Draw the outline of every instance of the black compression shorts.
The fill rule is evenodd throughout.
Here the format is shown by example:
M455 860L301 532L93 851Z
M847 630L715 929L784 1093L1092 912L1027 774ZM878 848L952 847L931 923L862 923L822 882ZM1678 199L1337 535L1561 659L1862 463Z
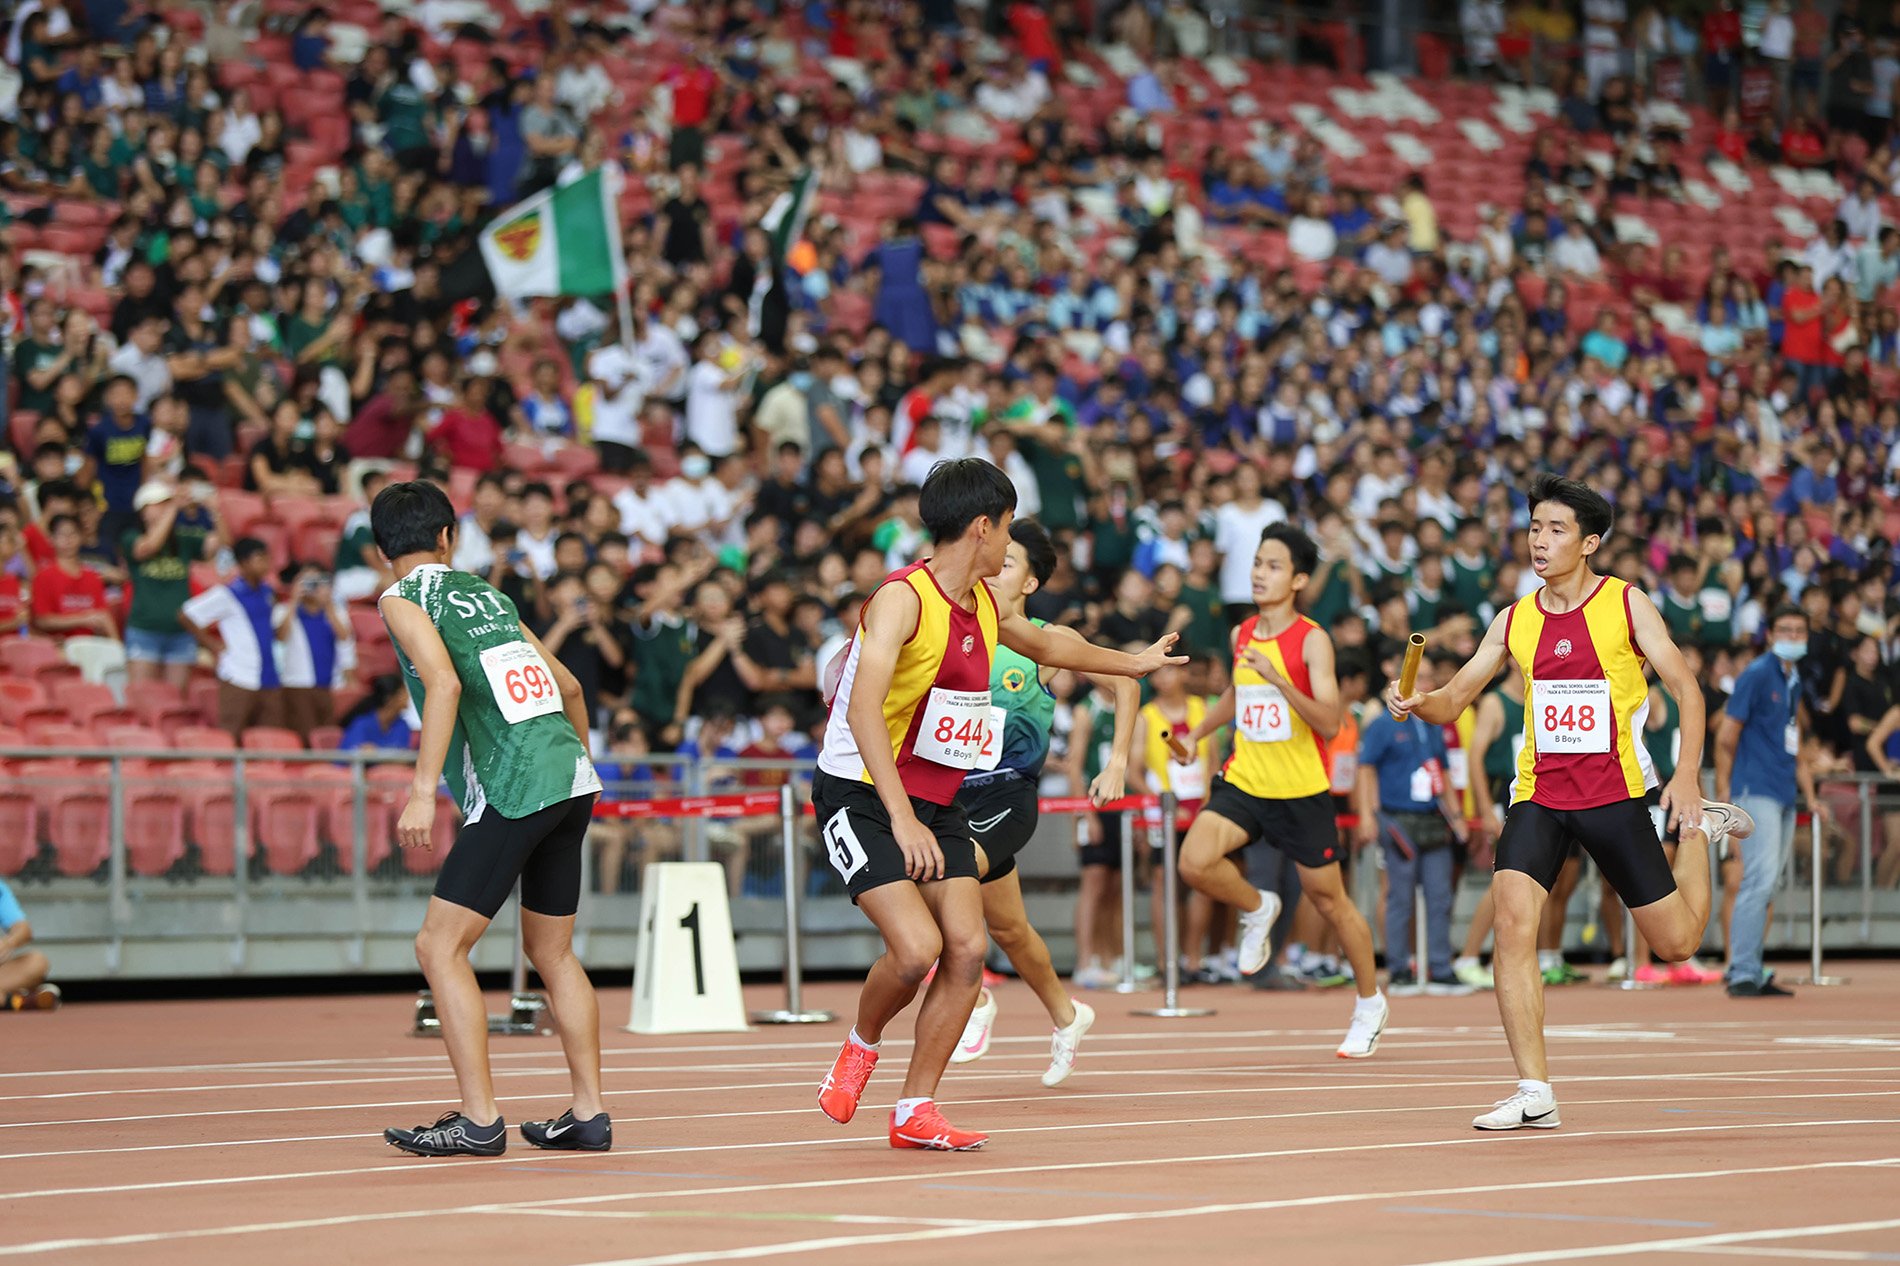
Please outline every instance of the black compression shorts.
M1557 810L1529 801L1511 806L1498 842L1496 869L1525 872L1549 891L1573 847L1581 844L1628 907L1635 909L1659 901L1677 889L1653 812L1653 795L1584 809Z
M1003 878L1015 870L1017 856L1030 840L1038 823L1038 788L1034 782L1012 775L1000 775L972 785L967 781L954 802L966 817L973 840L981 848L988 867L981 880L986 883Z
M556 803L520 819L506 818L489 805L477 820L463 827L442 866L433 895L493 919L520 878L523 909L551 917L566 917L576 914L581 887L582 851L596 796L592 793Z

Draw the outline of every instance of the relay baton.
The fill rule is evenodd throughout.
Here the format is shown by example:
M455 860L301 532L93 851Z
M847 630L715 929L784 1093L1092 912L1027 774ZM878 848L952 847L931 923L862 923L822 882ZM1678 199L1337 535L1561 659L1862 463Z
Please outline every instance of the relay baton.
M1166 745L1175 763L1184 765L1190 763L1193 759L1193 755L1177 736L1175 731L1170 728L1163 728L1160 732L1160 736Z
M1414 692L1417 676L1426 642L1425 635L1413 632L1410 636L1406 649L1399 678L1397 696L1401 699L1408 697ZM1401 719L1397 712L1393 711L1394 720Z

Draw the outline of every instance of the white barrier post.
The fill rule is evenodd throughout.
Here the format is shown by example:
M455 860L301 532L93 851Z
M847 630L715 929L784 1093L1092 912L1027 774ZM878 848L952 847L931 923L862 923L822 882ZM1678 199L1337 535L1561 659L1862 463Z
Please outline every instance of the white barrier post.
M789 776L787 783L781 787L780 810L782 831L784 904L785 910L784 963L786 1002L783 1009L754 1011L751 1015L752 1022L764 1024L810 1024L830 1022L836 1018L833 1012L822 1010L806 1010L802 1003L802 984L798 850L796 833L797 807Z
M1163 966L1164 1000L1162 1007L1133 1011L1134 1015L1162 1018L1191 1018L1215 1014L1214 1009L1202 1007L1181 1007L1178 1002L1179 970L1177 827L1177 802L1172 790L1160 796L1160 812L1162 816L1163 874L1155 881L1162 884L1164 956Z
M1847 983L1845 978L1826 976L1823 971L1822 927L1823 923L1823 875L1824 867L1822 823L1819 814L1810 814L1810 973L1805 981L1796 982L1818 987L1831 987Z
M1133 810L1123 810L1120 815L1121 833L1123 949L1123 969L1120 980L1115 987L1115 992L1124 994L1138 991L1140 987L1135 979L1137 958L1135 904L1136 899Z

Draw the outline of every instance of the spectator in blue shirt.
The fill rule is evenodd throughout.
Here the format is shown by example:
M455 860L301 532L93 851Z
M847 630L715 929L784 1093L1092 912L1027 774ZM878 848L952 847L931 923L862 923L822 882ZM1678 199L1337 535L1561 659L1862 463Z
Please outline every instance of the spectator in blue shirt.
M340 741L340 750L407 750L411 744L412 729L407 720L410 703L408 691L397 674L384 674L372 680L370 693L357 702L343 719L343 735Z
M1771 621L1769 650L1741 673L1722 715L1716 737L1715 799L1733 801L1755 821L1754 833L1740 844L1742 873L1735 897L1728 947L1727 989L1731 997L1789 996L1763 967L1762 956L1771 891L1789 860L1794 834L1798 791L1812 813L1826 813L1815 794L1811 774L1799 752L1805 692L1796 665L1807 655L1810 631L1807 614L1798 606L1778 608Z
M45 983L51 966L43 953L29 948L32 938L32 929L17 898L4 881L0 881L0 1010L49 1010L59 1006L60 992L57 986Z
M1419 964L1412 963L1415 892L1422 884L1425 896L1429 983L1436 988L1456 988L1450 934L1454 889L1452 839L1465 839L1467 827L1447 780L1448 749L1442 729L1413 717L1397 723L1382 709L1362 731L1357 761L1358 838L1362 844L1380 843L1388 880L1385 916L1386 948L1393 986L1417 985ZM1431 680L1431 666L1421 665L1419 681Z

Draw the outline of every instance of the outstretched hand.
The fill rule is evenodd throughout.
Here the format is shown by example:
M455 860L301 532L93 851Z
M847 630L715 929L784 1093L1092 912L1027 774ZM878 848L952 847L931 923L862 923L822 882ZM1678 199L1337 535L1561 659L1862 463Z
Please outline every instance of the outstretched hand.
M1143 678L1167 665L1185 665L1190 661L1187 655L1176 655L1171 653L1179 637L1178 632L1169 632L1136 657L1136 670L1129 675L1138 678Z

